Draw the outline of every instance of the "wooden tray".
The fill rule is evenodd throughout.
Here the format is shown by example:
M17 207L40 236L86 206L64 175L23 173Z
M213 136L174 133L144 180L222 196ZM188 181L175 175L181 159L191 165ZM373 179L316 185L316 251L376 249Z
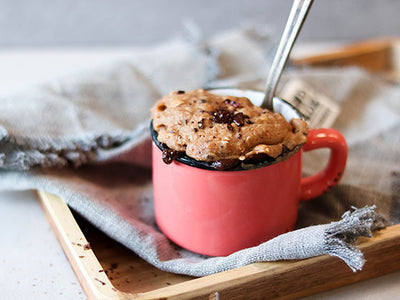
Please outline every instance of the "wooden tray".
M39 199L56 235L60 242L85 293L89 299L264 299L269 298L284 299L298 298L400 270L400 224L374 233L374 237L370 239L360 239L359 246L363 252L367 261L362 271L354 273L339 259L327 255L298 261L290 261L258 263L200 278L195 278L161 271L141 259L131 251L106 236L78 217L74 216L66 204L58 197L39 191ZM292 59L292 63L296 65L323 66L344 66L355 65L380 74L390 80L400 82L400 39L382 39L355 44L316 56Z
M107 237L84 221L73 215L69 208L59 197L43 192L38 192L40 202L56 235L59 240L88 299L264 299L268 298L283 299L293 299L367 279L400 270L400 225L391 226L374 234L372 239L360 239L359 247L363 252L367 261L362 271L354 273L340 259L326 255L303 260L258 263L208 276L197 278L165 272L155 268L121 245Z
M306 65L316 67L339 66L356 66L361 67L375 73L380 74L389 80L396 82L400 82L400 38L383 38L359 42L320 54L306 57L290 59L294 65Z

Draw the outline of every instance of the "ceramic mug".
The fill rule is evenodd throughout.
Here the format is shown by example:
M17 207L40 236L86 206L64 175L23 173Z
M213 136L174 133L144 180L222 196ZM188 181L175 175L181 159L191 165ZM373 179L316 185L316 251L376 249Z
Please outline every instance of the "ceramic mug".
M299 202L316 197L337 184L344 171L347 157L347 147L345 139L338 131L331 129L309 129L306 143L292 154L289 158L253 169L230 171L209 170L185 160L174 160L169 166L162 161L162 152L156 139L156 134L153 130L153 174L155 219L161 231L174 242L182 247L197 253L213 256L225 256L242 249L254 246L293 229L297 219ZM331 151L329 162L323 170L312 176L302 178L302 152L328 147ZM262 92L234 89L216 89L210 90L213 94L247 97L257 106L261 103L264 95ZM289 121L293 118L301 118L296 109L282 99L274 98L274 111L280 113Z

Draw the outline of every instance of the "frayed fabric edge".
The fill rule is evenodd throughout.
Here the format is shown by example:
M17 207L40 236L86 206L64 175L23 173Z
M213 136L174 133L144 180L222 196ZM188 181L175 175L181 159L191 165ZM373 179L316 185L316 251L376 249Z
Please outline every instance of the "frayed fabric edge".
M140 125L138 130L125 133L117 132L109 134L89 134L84 137L72 139L51 139L39 138L28 142L25 140L13 141L8 144L7 148L0 146L0 169L13 170L28 170L39 167L43 168L56 167L64 167L68 166L79 167L80 165L98 160L104 160L103 156L112 157L111 153L115 155L126 148L126 144L133 145L143 138L144 132L148 129ZM110 154L106 155L107 150Z
M324 238L324 249L326 253L332 256L335 256L343 260L352 270L354 272L361 270L366 261L362 253L358 248L356 244L358 237L372 237L371 229L375 219L375 211L376 205L372 206L368 206L359 209L352 207L353 211L348 211L344 213L340 221L331 223L325 231Z

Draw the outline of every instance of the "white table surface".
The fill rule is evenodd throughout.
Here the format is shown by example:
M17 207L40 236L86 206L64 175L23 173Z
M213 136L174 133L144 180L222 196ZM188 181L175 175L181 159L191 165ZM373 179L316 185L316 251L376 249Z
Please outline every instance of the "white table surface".
M5 191L0 194L0 299L85 299L85 296L57 240L54 235L36 198L31 191ZM0 96L16 92L55 78L69 74L81 69L88 69L112 60L127 57L130 53L129 49L68 49L0 50ZM308 297L306 299L400 299L400 271L391 274Z

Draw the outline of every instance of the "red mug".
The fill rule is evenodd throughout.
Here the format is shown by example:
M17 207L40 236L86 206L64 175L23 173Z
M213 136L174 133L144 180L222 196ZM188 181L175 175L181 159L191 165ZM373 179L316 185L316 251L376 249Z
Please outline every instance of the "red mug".
M316 197L337 184L343 173L347 158L347 144L340 132L332 129L310 129L305 144L287 159L254 169L230 171L209 170L189 165L184 161L174 160L169 166L162 161L162 153L157 142L153 143L153 175L155 219L161 231L175 243L194 252L211 256L225 256L242 249L257 245L294 228L297 218L299 202ZM302 152L319 148L328 148L332 151L327 166L317 174L307 177L302 177ZM217 89L209 91L216 94L249 98L254 104L259 105L265 95L261 92L235 89ZM282 114L288 121L293 118L301 118L296 109L286 102L274 97L274 111ZM153 133L153 141L157 137Z

